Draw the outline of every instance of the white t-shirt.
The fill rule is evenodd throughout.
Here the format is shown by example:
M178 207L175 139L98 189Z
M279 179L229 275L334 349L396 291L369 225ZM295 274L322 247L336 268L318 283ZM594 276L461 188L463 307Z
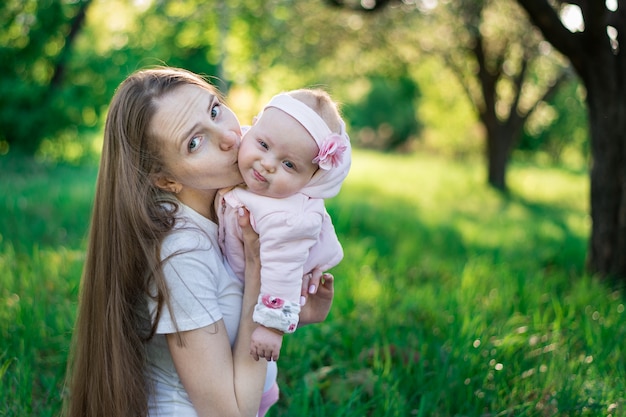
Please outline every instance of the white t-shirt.
M170 293L170 301L176 325L167 306L163 306L157 329L157 333L147 345L147 360L146 375L148 384L152 384L149 402L149 416L159 416L196 417L197 415L175 369L164 334L204 327L223 319L232 346L235 338L240 318L243 289L243 284L234 274L224 259L218 245L218 225L182 204L175 228L164 240L161 251L161 258L167 260L164 266L165 277ZM153 319L156 312L156 303L149 299L149 309Z

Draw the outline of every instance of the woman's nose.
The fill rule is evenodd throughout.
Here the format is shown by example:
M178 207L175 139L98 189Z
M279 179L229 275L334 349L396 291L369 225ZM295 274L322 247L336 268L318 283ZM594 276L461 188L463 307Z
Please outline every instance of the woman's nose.
M239 143L239 138L234 132L228 131L223 134L220 139L219 146L222 151L226 151L230 150L235 147L237 147Z

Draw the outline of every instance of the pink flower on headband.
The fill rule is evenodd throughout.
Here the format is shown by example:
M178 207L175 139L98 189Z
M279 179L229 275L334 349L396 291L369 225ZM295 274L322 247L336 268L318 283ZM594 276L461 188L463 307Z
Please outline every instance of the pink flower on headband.
M330 170L331 168L339 166L342 161L343 153L347 150L347 145L343 136L336 133L333 133L325 139L320 147L320 150L317 157L313 159L312 163L317 163L322 170Z

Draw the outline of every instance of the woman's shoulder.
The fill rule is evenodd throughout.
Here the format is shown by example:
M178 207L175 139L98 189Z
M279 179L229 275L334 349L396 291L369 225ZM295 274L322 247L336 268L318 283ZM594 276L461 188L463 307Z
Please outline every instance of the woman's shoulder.
M189 251L201 251L210 250L217 247L217 225L213 222L190 209L189 207L181 206L174 228L168 233L162 243L162 256L168 256L176 252Z

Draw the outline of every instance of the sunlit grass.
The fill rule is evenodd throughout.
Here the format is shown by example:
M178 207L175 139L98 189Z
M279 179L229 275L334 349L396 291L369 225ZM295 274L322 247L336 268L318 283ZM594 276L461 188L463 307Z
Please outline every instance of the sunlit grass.
M426 156L398 156L358 152L343 192L328 204L346 251L345 261L336 268L338 298L328 323L303 330L288 340L282 371L287 400L279 405L279 415L289 415L300 407L315 405L310 415L461 416L499 416L624 415L624 375L621 341L626 327L618 322L625 317L623 293L609 289L583 273L589 222L587 211L588 177L560 170L513 165L509 173L512 193L507 197L484 186L484 168L474 163L454 162ZM608 357L618 365L609 366Z
M83 252L60 247L44 249L34 245L29 255L16 253L10 243L3 243L0 247L0 323L3 323L1 335L3 339L0 355L0 366L5 367L5 373L0 380L0 415L53 415L59 404L60 382L63 378L68 350L68 342L72 325L77 296L77 280L83 260Z
M452 161L427 155L404 156L355 151L353 169L340 195L327 203L344 248L345 260L335 269L337 296L328 321L286 336L279 366L281 399L269 416L624 416L626 371L623 342L626 337L624 292L583 273L589 227L587 175L551 168L513 165L508 176L512 192L507 197L484 186L484 167L477 161ZM47 167L24 160L0 159L0 336L0 415L57 415L60 405L62 383L75 308L96 170L92 168Z

